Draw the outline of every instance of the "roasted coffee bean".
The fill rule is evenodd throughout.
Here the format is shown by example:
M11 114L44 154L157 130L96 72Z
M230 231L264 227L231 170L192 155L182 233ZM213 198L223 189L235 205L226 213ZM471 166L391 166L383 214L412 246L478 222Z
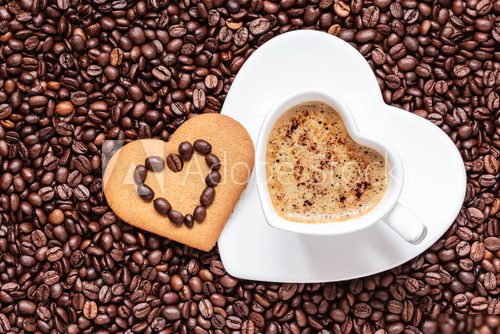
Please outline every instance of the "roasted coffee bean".
M178 147L179 154L183 161L189 161L192 157L194 152L194 148L192 144L189 142L186 141L179 144L179 149Z
M215 187L216 185L220 183L221 179L222 178L220 173L216 170L211 170L207 176L206 175L205 182L206 184L211 187Z
M350 12L350 7L344 2L340 0L334 3L334 10L337 15L342 18L345 18L349 16Z
M216 88L218 84L218 80L216 76L212 74L210 74L206 76L204 82L205 86L209 89L214 89ZM235 38L237 38L241 39L242 38L238 32L235 36ZM242 28L237 31L247 31L246 28ZM240 42L241 45L244 45L244 41L243 43ZM236 44L239 45L238 42L235 41ZM248 36L248 31L247 34Z
M205 157L205 161L206 161L208 167L212 170L216 170L220 169L221 165L221 163L219 159L216 155L212 153L208 153Z
M151 308L149 304L150 303L139 303L133 307L133 314L135 318L139 319L143 319L151 312Z
M201 89L195 89L193 93L193 104L197 109L201 109L205 106L206 102L206 97L205 92Z
M159 66L154 68L153 68L151 72L154 77L160 81L165 82L170 80L171 78L171 74L170 70L166 67L162 65Z
M194 148L197 152L201 154L206 155L210 153L212 148L210 144L206 141L202 139L199 139L194 142Z
M134 175L133 175L135 183L139 185L144 183L146 179L147 175L147 168L143 165L138 165L134 170Z
M160 157L156 156L152 156L145 159L145 165L146 169L147 169L154 172L159 172L163 170L164 166L164 160Z
M153 204L156 211L163 215L167 215L170 210L171 210L171 206L170 204L165 198L159 197L154 200Z
M168 167L171 171L175 172L179 172L182 170L183 166L183 160L180 155L172 153L167 156L166 161Z
M154 192L153 191L148 185L142 184L140 185L138 185L137 190L138 195L144 200L149 202L150 201L152 200L154 196Z
M209 186L204 189L200 196L200 204L205 208L209 207L213 202L215 198L215 190L214 188Z
M286 283L281 285L278 291L278 295L280 299L286 301L292 298L295 294L298 288L297 284L294 284Z
M363 318L361 319L367 318L371 315L372 311L372 309L369 304L364 303L360 303L355 305L354 304L353 311L354 315L359 318Z
M83 314L85 318L91 320L96 318L98 310L96 302L89 300L83 305Z
M207 214L205 207L204 207L200 205L194 209L193 216L195 221L200 223L203 222L206 216L206 212Z
M471 308L475 311L482 311L488 308L488 303L486 298L484 297L474 297L470 302Z
M179 212L175 210L170 210L168 213L168 217L170 221L174 224L178 226L182 225L184 221L184 216Z
M184 223L187 227L192 228L194 225L194 220L193 215L189 214L186 214L184 217Z
M156 0L131 2L121 0L88 2L60 0L47 3L36 1L7 1L0 6L0 227L0 332L91 333L130 331L135 332L215 333L232 331L246 333L486 333L498 331L498 257L500 228L498 190L499 164L498 111L500 102L498 91L498 4L490 0L460 1L319 0L307 2L294 0L211 1L177 2ZM217 248L206 254L124 224L113 214L102 192L102 171L111 155L124 143L143 138L155 138L166 141L184 121L199 114L219 112L236 75L248 57L267 41L281 33L305 28L324 31L347 41L365 57L373 71L385 102L427 119L443 130L457 146L467 171L467 192L463 208L446 234L420 256L389 271L352 281L317 284L281 284L238 280L225 273L219 262ZM212 303L212 317L204 318L198 307L203 298ZM200 205L191 212L195 221L204 219L209 210ZM133 175L137 186L146 182L147 170L145 166ZM215 186L220 175L213 169L205 180L207 186Z
M249 30L252 35L260 35L266 32L270 29L271 24L270 23L267 19L263 18L259 18L252 21L249 26Z
M170 108L171 111L174 115L179 117L184 115L185 113L185 108L182 102L176 102L172 104Z

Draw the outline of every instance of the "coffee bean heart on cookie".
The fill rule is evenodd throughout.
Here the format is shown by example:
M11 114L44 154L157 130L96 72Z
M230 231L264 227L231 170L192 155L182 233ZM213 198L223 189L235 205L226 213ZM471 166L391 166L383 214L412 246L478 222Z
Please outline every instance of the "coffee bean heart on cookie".
M231 214L252 172L254 160L254 148L251 138L243 127L236 121L226 116L218 114L204 114L192 118L181 125L167 142L155 139L143 139L130 142L114 153L107 165L104 175L103 183L104 193L111 208L117 216L132 225L207 252L213 247L224 225Z
M206 216L206 208L212 204L215 198L215 188L221 180L221 176L219 170L221 166L220 160L215 154L211 153L211 145L206 141L202 139L197 139L193 145L186 141L181 143L178 148L179 154L175 153L168 154L166 158L166 163L168 167L172 172L176 173L181 171L184 165L184 161L189 161L195 151L205 156L205 161L209 169L207 176L205 178L206 188L200 193L200 204L195 207L192 214L189 213L185 215L173 209L167 199L162 197L158 197L153 201L155 210L161 214L167 216L172 223L178 226L184 223L189 228L193 227L195 221L202 223ZM164 158L157 156L152 156L145 159L144 165L138 165L134 171L134 180L137 185L137 192L140 197L147 202L151 202L155 195L153 190L145 183L148 171L157 173L162 171L165 165Z

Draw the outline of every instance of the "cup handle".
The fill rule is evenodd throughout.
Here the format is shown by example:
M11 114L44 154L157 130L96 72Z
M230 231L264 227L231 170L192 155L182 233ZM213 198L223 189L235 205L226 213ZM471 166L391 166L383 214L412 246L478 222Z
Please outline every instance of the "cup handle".
M397 203L395 207L381 220L390 227L397 233L406 241L413 244L418 244L426 237L427 229L423 222L401 204Z

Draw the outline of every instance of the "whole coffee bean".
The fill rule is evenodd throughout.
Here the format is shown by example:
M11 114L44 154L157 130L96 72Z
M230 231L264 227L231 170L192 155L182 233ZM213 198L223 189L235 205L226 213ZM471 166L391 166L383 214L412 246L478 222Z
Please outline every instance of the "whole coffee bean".
M215 198L215 189L212 187L206 187L200 196L200 204L205 208L209 207L213 202Z
M154 198L154 193L152 189L148 186L144 184L140 184L139 186L138 184L137 191L138 195L144 200L149 202L150 201Z
M115 66L120 66L123 60L123 56L124 52L119 48L115 48L111 50L110 57L109 62L110 60L110 65Z
M96 318L98 311L97 304L93 301L89 300L91 301L86 301L83 307L83 314L85 318L91 320Z
M134 169L134 173L133 178L134 176L134 182L139 185L144 183L146 179L147 175L147 168L143 165L139 165Z
M349 16L350 12L350 7L344 2L339 0L334 3L334 10L337 15L342 18L345 18Z
M170 109L175 116L183 116L185 113L185 108L182 102L176 102L172 104Z
M271 24L270 24L269 20L268 20L264 18L259 18L250 22L249 29L250 33L255 36L260 35L266 32L270 29Z
M182 225L184 221L184 216L179 212L175 210L170 210L168 213L168 217L170 221L174 224L178 226Z
M179 172L182 170L183 166L183 160L180 155L172 153L167 156L166 161L168 167L171 171L175 172Z
M12 108L10 105L6 104L0 104L0 120L3 119L7 119L12 113Z
M216 88L218 84L218 80L216 76L212 74L210 74L206 76L204 81L205 85L208 89L214 89ZM238 32L235 36L235 39L241 38L245 38L241 36L240 37L241 33L239 35ZM245 32L245 30L247 35L248 33L246 29L246 28L242 28L237 31ZM244 43L241 43L241 40L238 44L238 42L234 42L238 45L244 45ZM248 38L248 37L249 36L245 37Z
M489 237L485 239L484 240L484 244L486 249L492 252L494 252L500 250L500 237Z
M166 67L162 65L155 67L151 72L154 77L160 81L165 82L170 80L171 78L171 74L170 70Z
M199 307L199 311L202 317L207 318L207 319L212 317L213 315L213 307L211 302L207 299L203 299L199 302L198 309Z
M145 167L149 170L155 172L159 172L163 170L164 166L164 160L160 157L156 156L152 156L145 159Z
M206 97L205 92L201 89L196 89L193 93L193 104L197 109L201 109L205 106L206 102Z
M189 161L192 157L194 152L194 148L192 144L189 142L185 141L180 144L178 150L179 154L183 161Z
M171 210L171 206L170 204L165 198L159 197L154 200L153 204L156 211L163 215L167 215L170 210Z
M208 166L211 170L216 170L220 169L221 165L221 163L219 159L216 155L212 153L208 153L205 157L205 160Z
M190 214L186 214L184 217L184 223L187 227L192 228L194 225L194 219L192 215Z
M286 301L292 298L295 294L298 288L297 284L287 283L281 285L278 291L278 295L280 299Z
M475 311L482 311L488 308L488 303L485 297L474 297L470 302L471 308Z
M229 316L226 320L226 325L229 329L233 330L237 330L241 329L241 328L243 321L239 318L235 316Z
M497 18L500 7L496 1L334 0L299 1L295 0L206 1L178 2L156 0L131 2L121 0L88 2L60 0L52 1L8 1L0 6L0 136L0 333L42 332L46 333L109 332L252 333L490 333L499 328L495 316L500 313L498 298L499 247L498 152L498 45L500 38ZM437 125L457 146L467 171L467 192L462 209L448 233L422 255L389 271L348 282L308 284L282 284L238 280L228 275L219 262L217 248L206 254L177 243L122 225L103 198L101 172L120 143L149 137L167 141L181 124L197 114L219 112L237 73L251 54L276 35L298 29L322 30L345 40L365 58L373 71L385 102L420 116ZM204 319L198 305L204 298L212 304L212 316ZM221 174L212 169L204 182L214 188ZM146 183L147 168L133 175L137 186ZM205 219L207 209L200 205L191 213L197 222L195 212Z
M62 249L59 247L53 247L49 249L48 249L46 253L46 257L49 262L55 262L60 260L64 255Z
M210 144L206 141L202 139L199 139L194 142L194 148L197 152L201 154L206 155L210 153L212 148Z
M87 93L83 91L77 91L70 94L70 101L76 106L81 106L85 104L87 102L88 98Z
M486 273L483 280L483 284L486 290L494 290L497 286L497 280L495 274L491 273L493 272L489 272L487 273Z
M74 108L73 103L70 101L65 101L58 103L55 108L56 113L60 116L64 116L62 117L68 116L73 112Z
M353 311L354 315L357 317L362 319L367 318L371 315L372 311L372 309L368 304L364 303L359 303L355 305L354 304Z
M89 199L90 197L90 192L87 187L86 187L82 184L80 184L76 186L73 191L73 194L77 200L81 201L85 201Z
M55 284L60 281L60 276L57 272L53 270L49 270L49 271L44 272L42 279L45 285L51 286Z
M136 305L135 305L133 309L133 313L134 317L138 319L142 319L146 318L149 313L151 312L151 308L149 304L147 303L140 303Z
M484 243L476 241L472 244L470 253L470 257L474 262L478 262L482 260L484 256L485 250L485 248Z
M216 170L211 170L205 179L205 182L208 186L213 187L220 183L221 179L221 174Z
M35 313L36 309L36 304L29 300L22 299L24 300L20 300L17 305L17 311L22 315L32 315Z
M194 209L193 216L195 221L199 223L203 222L206 216L206 208L200 205Z

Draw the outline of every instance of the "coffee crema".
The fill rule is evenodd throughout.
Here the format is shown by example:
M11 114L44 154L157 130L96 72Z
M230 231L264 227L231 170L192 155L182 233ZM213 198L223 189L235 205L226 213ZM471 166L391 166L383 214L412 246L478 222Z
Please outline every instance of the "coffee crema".
M266 167L267 185L274 208L280 216L289 220L308 223L316 223L346 220L366 214L381 200L387 187L386 166L384 157L375 150L358 144L350 136L340 115L330 106L321 102L313 101L300 104L286 111L276 122L269 136L266 151Z

